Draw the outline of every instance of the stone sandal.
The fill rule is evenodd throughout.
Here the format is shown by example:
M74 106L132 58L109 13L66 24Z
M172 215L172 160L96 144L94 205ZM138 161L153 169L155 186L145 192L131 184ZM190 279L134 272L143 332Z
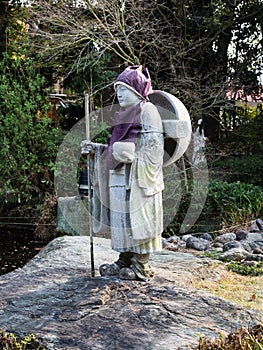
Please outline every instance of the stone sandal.
M119 275L120 269L119 265L115 263L111 264L104 264L99 267L99 271L101 276L114 276Z

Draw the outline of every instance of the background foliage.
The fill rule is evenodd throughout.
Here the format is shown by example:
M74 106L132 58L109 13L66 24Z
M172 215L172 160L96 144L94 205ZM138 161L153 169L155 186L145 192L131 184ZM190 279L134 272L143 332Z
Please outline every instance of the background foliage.
M263 213L258 209L257 198L261 198L262 188L261 166L262 162L262 89L259 77L262 72L262 46L263 0L238 0L234 2L223 0L191 1L171 0L148 2L134 0L124 1L114 0L110 2L104 0L97 2L86 0L78 2L72 0L60 1L42 0L30 1L30 6L21 6L21 1L13 0L8 2L0 0L0 53L1 59L0 134L3 145L1 152L1 183L2 203L11 193L13 199L24 202L38 200L47 192L53 194L53 166L58 145L65 130L69 130L83 114L83 93L88 91L91 96L91 107L94 111L115 101L112 82L120 71L128 65L141 63L148 66L152 75L154 87L170 92L181 99L190 112L194 129L199 119L207 137L206 152L211 180L207 202L201 219L212 218L220 213L222 225L254 217ZM55 125L47 117L48 102L46 92L54 92L54 84L58 81L70 99L57 109L59 123ZM232 207L237 209L236 218L224 201L228 190L236 197ZM191 190L185 195L175 222L183 216L191 196ZM244 200L243 191L250 201L250 207L241 209L236 204ZM259 186L251 189L247 195L247 184ZM97 121L103 125L105 121L100 114ZM11 47L15 41L19 45L15 48Z
M3 202L9 202L11 197L16 204L23 202L23 203L41 199L44 193L52 190L52 171L55 159L56 151L56 145L58 145L61 139L61 132L52 124L52 120L47 116L48 104L47 95L45 91L45 79L38 72L35 60L27 55L28 47L25 41L22 46L14 45L10 51L3 54L3 58L0 64L0 137L1 141L0 158L1 159L0 166L1 177L0 188L0 196Z

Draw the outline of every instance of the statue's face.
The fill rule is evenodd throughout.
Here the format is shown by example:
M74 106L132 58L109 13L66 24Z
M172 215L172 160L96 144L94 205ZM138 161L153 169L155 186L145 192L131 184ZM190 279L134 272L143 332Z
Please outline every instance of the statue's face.
M134 92L126 87L122 85L118 85L117 88L117 98L119 103L121 107L125 108L138 104L141 100L141 98Z

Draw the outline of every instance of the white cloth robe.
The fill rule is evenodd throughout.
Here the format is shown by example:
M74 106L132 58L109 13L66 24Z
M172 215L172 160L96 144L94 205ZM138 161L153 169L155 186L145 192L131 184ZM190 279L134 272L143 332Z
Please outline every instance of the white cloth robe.
M95 155L92 184L94 192L93 201L93 229L95 234L105 232L110 232L111 236L112 248L119 252L133 252L141 254L151 253L155 251L161 250L161 235L163 228L162 191L164 187L162 169L163 164L164 142L162 123L160 116L156 107L151 102L145 102L141 104L141 113L140 117L141 129L136 142L135 151L135 156L131 164L125 164L121 169L106 171L103 165L107 161L103 158L102 147L97 149Z

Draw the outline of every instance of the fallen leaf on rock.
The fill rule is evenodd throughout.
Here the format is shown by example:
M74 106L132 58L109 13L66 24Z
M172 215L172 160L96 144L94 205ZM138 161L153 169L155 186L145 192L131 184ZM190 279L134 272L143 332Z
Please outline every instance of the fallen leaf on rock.
M252 294L248 301L254 301L256 298L257 297L256 294Z

